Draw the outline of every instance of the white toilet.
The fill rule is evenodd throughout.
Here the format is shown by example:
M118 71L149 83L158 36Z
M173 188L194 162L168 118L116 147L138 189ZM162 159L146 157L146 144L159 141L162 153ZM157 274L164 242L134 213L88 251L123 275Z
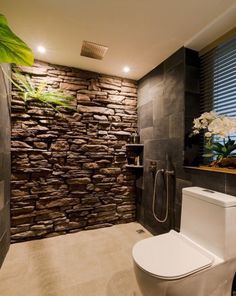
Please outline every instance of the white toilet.
M173 230L166 234L152 237L140 241L134 245L132 255L133 253L134 268L138 284L144 296L231 296L231 288L234 275L236 271L236 197L216 192L198 187L183 188L181 224L180 234Z

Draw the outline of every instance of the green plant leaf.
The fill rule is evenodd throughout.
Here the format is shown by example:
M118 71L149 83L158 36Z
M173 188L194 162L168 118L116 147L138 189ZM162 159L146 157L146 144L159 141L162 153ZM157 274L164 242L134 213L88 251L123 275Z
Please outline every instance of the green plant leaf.
M46 86L46 82L41 82L39 86L38 87L38 92L41 93L44 91L45 91Z
M30 48L17 36L12 32L8 25L7 20L4 15L0 14L0 62L5 63L14 63L18 65L32 66L34 61L34 57L32 52Z
M232 153L236 148L230 148L229 150L228 148L229 154L233 154Z
M204 156L203 157L209 158L215 155L212 153L206 153L202 155Z
M208 147L208 150L215 151L219 153L222 153L222 149L220 146L220 148L215 145L210 146L212 147Z
M226 151L227 153L227 149L228 148L224 147L220 150L223 150L221 151L225 153Z
M30 84L28 79L27 76L28 75L23 75L18 72L13 72L13 78L17 80L18 84L19 82L22 87L23 85L23 87L27 92L31 92L36 90L34 89L33 89L31 84Z
M29 93L28 92L24 92L23 94L23 98L25 102L28 100L28 95Z
M221 149L225 146L220 143L218 142L213 142L213 145L219 147L217 148Z
M225 144L225 145L227 148L233 146L235 143L235 141L230 139L229 137L229 139Z
M72 107L71 100L75 98L61 92L55 91L50 91L46 89L46 83L42 81L39 86L35 86L31 79L29 75L24 75L18 72L14 72L13 77L20 85L14 82L14 84L20 91L23 98L25 102L33 99L41 101L41 102L46 104L53 108L56 112L57 111L55 107L53 106L58 106L62 107L76 111L73 106Z

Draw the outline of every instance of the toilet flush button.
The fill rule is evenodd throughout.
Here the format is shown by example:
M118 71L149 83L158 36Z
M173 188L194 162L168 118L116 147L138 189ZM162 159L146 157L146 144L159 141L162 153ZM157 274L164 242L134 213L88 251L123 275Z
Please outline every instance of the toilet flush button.
M213 193L214 195L215 192L211 190L207 189L203 189L202 191L209 192L209 193Z

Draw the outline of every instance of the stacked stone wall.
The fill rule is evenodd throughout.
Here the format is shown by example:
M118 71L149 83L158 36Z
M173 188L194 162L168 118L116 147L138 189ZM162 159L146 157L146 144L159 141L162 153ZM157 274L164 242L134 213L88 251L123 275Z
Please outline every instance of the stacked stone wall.
M132 132L137 131L137 86L135 81L89 72L67 67L48 64L37 61L33 67L21 67L21 71L30 75L35 84L45 81L49 88L69 93L74 97L73 104L75 110L61 110L59 114L51 107L36 101L31 101L26 105L17 93L13 91L12 106L12 170L11 193L11 236L13 242L53 236L77 231L109 226L114 224L130 222L135 220L135 175L125 168L126 160L126 145Z

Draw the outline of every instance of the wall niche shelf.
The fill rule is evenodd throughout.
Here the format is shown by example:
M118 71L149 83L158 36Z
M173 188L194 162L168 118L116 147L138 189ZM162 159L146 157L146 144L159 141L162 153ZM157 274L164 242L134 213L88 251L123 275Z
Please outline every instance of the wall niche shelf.
M126 144L126 147L144 147L144 144Z
M140 170L143 169L143 154L144 144L126 144L126 155L127 161L126 168L132 169L136 169Z
M216 167L200 166L197 167L193 166L184 166L184 168L189 169L204 171L217 173L232 174L236 175L236 169L224 168Z
M126 167L126 168L137 169L143 169L143 165L131 165L127 164Z

